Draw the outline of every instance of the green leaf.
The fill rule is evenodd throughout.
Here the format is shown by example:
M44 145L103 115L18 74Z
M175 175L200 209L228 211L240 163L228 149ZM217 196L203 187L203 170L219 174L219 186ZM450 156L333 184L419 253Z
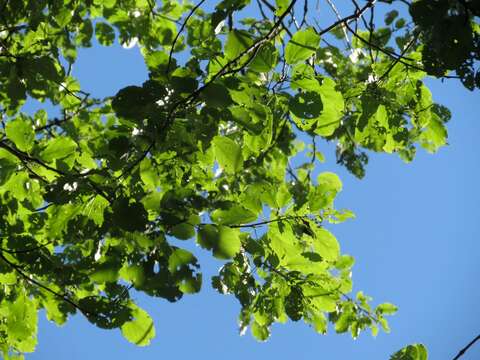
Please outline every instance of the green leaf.
M241 245L240 236L239 238L240 233L238 229L233 229L219 225L218 230L218 240L213 249L213 255L220 259L229 259L234 257L240 250Z
M196 258L193 255L193 254L186 250L180 248L176 248L169 257L168 262L168 268L170 272L175 273L180 268L186 265L193 264L197 262Z
M102 22L97 22L95 26L95 34L98 40L101 45L108 46L112 45L115 39L115 34L114 30L111 26L106 23Z
M398 11L394 10L390 11L385 15L385 23L386 25L390 25L395 19L399 14Z
M155 336L155 329L153 321L146 311L132 304L131 307L133 320L125 323L121 326L121 331L123 336L130 342L138 346L145 346L149 345L151 341Z
M86 204L83 210L83 214L85 214L88 218L92 219L95 224L99 226L103 225L104 219L104 210L109 206L109 202L104 198L97 194L93 199Z
M354 262L354 258L352 256L348 255L341 255L337 260L335 267L340 270L344 270L349 269L353 266Z
M14 285L18 280L15 272L10 272L8 273L0 273L0 284L5 285Z
M337 240L332 233L327 230L322 228L315 229L314 245L315 249L320 255L324 259L328 261L335 261L338 259L340 252L340 248Z
M222 136L217 136L212 140L215 157L218 162L220 167L224 169L228 173L232 174L242 169L243 164L243 160L242 151L241 147L228 137Z
M315 313L310 316L312 317L308 320L313 326L316 332L320 334L326 334L327 330L327 326L328 324L324 314L320 312L315 312Z
M295 95L291 100L289 104L289 108L292 113L299 118L309 120L318 118L322 112L323 108L323 103L320 94L317 92L309 91L307 92L300 92ZM309 129L313 123L308 121L305 129Z
M129 203L128 199L124 198L120 198L115 201L112 205L112 211L113 213L111 217L112 223L115 226L127 231L143 231L147 222L147 214L142 204L137 202Z
M286 206L291 200L292 196L288 188L285 184L282 184L278 189L276 195L276 203L278 208L282 208Z
M228 60L232 60L236 58L247 50L253 43L252 35L245 31L241 30L231 30L228 34L225 46L225 55Z
M61 206L52 206L47 209L47 211L50 215L49 220L47 224L47 228L50 236L53 237L59 236L63 232L64 232L70 221L78 215L82 209L82 205L70 204L72 203Z
M261 341L266 341L270 335L270 332L267 326L263 325L260 325L258 322L254 321L251 326L251 332L254 337L258 340Z
M156 170L152 163L152 161L148 158L144 158L140 164L140 175L141 179L146 186L150 190L156 190L160 186L160 182L159 175Z
M390 331L390 328L387 319L384 318L380 316L378 320L383 330L387 333L391 332Z
M46 312L47 319L56 323L57 325L61 325L65 323L67 319L66 313L65 313L61 311L61 307L62 303L57 298L53 297L47 297L42 303L43 306Z
M343 115L344 108L345 106L342 94L336 90L336 84L332 79L325 77L322 82L318 90L323 104L324 104L322 112L317 121L315 131L318 135L325 136L329 136L333 134L336 129L340 126L340 120Z
M376 313L381 314L391 315L397 312L398 308L394 305L390 303L383 303L379 305L378 305L375 311Z
M428 360L428 353L426 347L422 344L413 344L405 347L400 350L391 356L390 360Z
M90 279L95 282L100 284L108 282L113 282L117 281L119 276L120 264L114 261L109 261L96 266L94 271L90 275Z
M276 8L275 15L277 16L281 16L287 9L289 5L290 1L288 0L275 0L276 5L277 9Z
M26 60L26 74L28 80L34 82L36 77L40 74L43 80L50 80L56 83L62 81L62 77L60 73L59 69L56 65L56 61L47 56L40 56L42 57L28 58Z
M204 91L200 95L201 99L209 106L220 108L225 108L232 104L232 100L226 87L220 84L213 83L206 87Z
M127 86L119 91L112 100L112 107L118 116L139 122L148 116L151 111L155 109L155 102L161 98L161 94L158 94L158 98L150 91L144 87L134 86Z
M428 152L432 153L436 151L440 147L447 143L447 131L444 125L439 121L435 118L432 117L429 123L425 129L420 136L420 140L421 144Z
M326 292L324 288L308 288L304 290L304 295L307 296L312 306L314 306L316 310L324 312L334 312L337 307L338 300L337 296L333 295L325 295Z
M11 103L10 107L15 107L17 106L26 99L26 88L24 83L16 76L12 76L9 80L7 84L6 90L6 94Z
M313 188L309 194L308 198L309 204L311 211L317 211L324 208L328 207L332 207L334 199L337 195L342 189L342 184L339 178L336 174L329 172L322 172L317 178L317 187Z
M57 22L60 27L64 27L68 25L68 24L71 20L73 15L73 11L70 8L66 7L66 8L61 9L55 17L56 22Z
M333 194L333 196L337 196L335 195L342 190L342 183L339 177L335 173L329 172L323 172L318 175L317 180L318 185L322 190L324 192Z
M37 308L35 302L31 300L22 292L15 300L13 303L7 302L4 300L1 307L8 306L8 312L5 319L6 323L8 337L20 352L30 352L34 351L37 341L36 337L37 327Z
M306 60L314 54L318 47L320 39L320 35L319 37L311 27L307 29L296 32L287 44L285 50L285 59L288 64L295 64L302 61Z
M7 137L16 145L19 150L28 152L33 146L35 137L35 132L34 132L32 123L27 119L23 117L19 117L7 123L5 130Z
M70 155L74 154L77 148L77 144L71 139L67 137L58 137L53 139L48 142L46 147L41 151L40 155L43 160L47 162L52 162L55 160L60 160L70 156Z
M198 232L197 241L202 247L213 251L214 256L220 259L227 259L231 258L240 251L241 243L239 235L240 235L239 229L234 229L224 226L217 226L208 224L201 227Z
M355 318L353 314L350 310L345 311L341 313L341 314L338 318L335 323L335 331L338 333L343 333L347 331L350 326L354 321Z
M226 210L218 209L212 212L211 215L212 221L218 224L223 225L244 224L255 221L257 219L257 215L250 211L239 205L234 205Z
M175 225L171 230L171 234L177 238L183 240L187 240L195 236L195 229L193 225L188 223L180 223L182 224Z
M278 59L278 52L274 45L268 43L263 45L257 53L254 58L249 65L250 69L260 72L267 72L273 69L277 63Z

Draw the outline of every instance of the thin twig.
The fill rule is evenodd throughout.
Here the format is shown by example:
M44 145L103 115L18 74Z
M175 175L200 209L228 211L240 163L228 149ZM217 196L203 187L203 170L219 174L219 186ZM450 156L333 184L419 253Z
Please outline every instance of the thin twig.
M409 43L405 47L400 55L400 57L392 61L392 62L386 71L378 78L377 82L382 82L399 62L401 58L403 58L414 42L416 41L417 37L413 37Z
M28 282L37 286L52 294L68 303L88 317L89 316L94 315L87 311L80 306L72 300L65 294L61 294L44 285L27 274L23 271L20 267L9 260L0 252L0 258L7 264L12 268L22 277Z
M175 45L180 35L184 29L188 21L194 13L205 1L206 0L201 0L198 4L194 6L187 16L185 20L182 24L173 41L171 47L169 54L168 62L166 70L166 74L168 75L170 68L173 53Z
M338 20L341 20L342 18L338 10L332 0L326 0L328 4L336 16ZM347 32L345 28L346 27L342 27L342 31L347 45L349 49L353 51Z
M43 248L53 243L55 241L53 240L35 247L30 248L26 249L18 250L11 250L4 248L0 248L0 252L4 252L10 254L23 254L35 251Z
M451 360L457 360L466 353L467 350L472 346L479 340L480 340L480 334L479 334L470 342L463 348L459 351L459 353Z
M246 49L240 54L226 64L206 82L185 98L173 104L167 116L167 118L160 130L161 134L166 134L168 128L173 120L174 113L180 106L185 107L187 106L199 96L206 88L219 78L228 74L240 71L247 64L243 64L240 68L231 69L240 59L246 55L251 55L246 63L249 63L253 58L262 45L272 39L277 34L277 30L286 16L293 7L297 0L292 0L285 12L283 13L275 23L270 31L258 41ZM154 139L140 157L135 160L118 178L122 178L132 171L148 154L155 145L157 141ZM203 1L198 4L199 7Z
M68 174L49 165L37 158L33 157L28 154L8 145L4 141L0 141L0 148L3 148L19 159L23 164L24 161L31 162L35 163L59 175L64 176L68 175ZM87 182L96 193L104 198L111 204L113 201L110 196L97 186L94 182L87 178L86 179ZM74 174L79 178L84 176L80 173Z

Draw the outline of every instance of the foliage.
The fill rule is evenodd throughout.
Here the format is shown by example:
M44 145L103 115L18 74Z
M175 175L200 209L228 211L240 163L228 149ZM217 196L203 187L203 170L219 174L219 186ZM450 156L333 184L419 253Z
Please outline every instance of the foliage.
M480 72L476 62L480 60L480 29L478 21L480 14L480 2L471 0L457 1L446 0L432 1L421 0L413 3L410 10L413 19L418 26L418 30L422 40L422 62L424 67L429 74L440 76L445 75L448 70L455 70L465 87L472 90L476 87L480 89Z
M391 360L427 360L428 358L427 351L425 347L421 344L412 344L400 350L399 351L392 355Z
M447 142L448 110L432 101L431 93L422 80L428 73L443 77L446 70L470 69L469 53L433 68L445 51L435 38L435 28L442 25L424 21L424 1L415 2L410 11L419 28L400 18L396 10L388 13L383 26L361 28L363 18L374 8L374 0L353 8L351 14L321 29L306 10L302 20L293 19L297 1L278 0L274 6L263 0L260 10L246 0L222 0L210 12L188 2L140 0L72 0L0 1L0 106L2 126L0 133L0 348L6 358L35 349L38 310L45 309L48 319L62 325L73 313L80 312L92 323L104 329L120 328L126 339L143 347L155 336L152 320L129 296L133 290L174 302L201 289L202 277L197 259L176 240L194 241L225 263L211 284L222 294L233 294L241 304L240 325L242 331L249 327L255 339L267 340L272 323L303 320L321 334L326 333L328 321L338 333L349 331L356 338L363 329L390 331L385 316L393 314L397 308L388 302L373 308L362 292L351 298L353 257L340 253L340 247L329 226L354 216L349 210L335 210L334 199L343 187L338 177L329 171L312 176L316 165L324 156L315 149L319 138L337 143L336 159L357 177L364 177L367 151L393 153L410 162L419 146L432 153ZM71 71L79 48L92 46L95 41L107 47L117 41L126 46L138 45L149 71L148 81L121 89L111 97L96 99L86 92ZM44 108L31 115L21 111L26 101L51 102L61 115L48 114ZM478 24L473 22L474 2L467 2L471 37L478 38ZM256 17L242 17L251 8ZM304 162L292 168L291 160Z

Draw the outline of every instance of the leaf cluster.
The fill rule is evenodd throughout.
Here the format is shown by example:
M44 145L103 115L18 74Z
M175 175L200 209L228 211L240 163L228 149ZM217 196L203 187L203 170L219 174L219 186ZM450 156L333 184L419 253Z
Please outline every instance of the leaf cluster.
M314 171L324 156L316 149L319 139L336 143L336 159L358 178L364 177L369 152L395 153L410 162L419 146L432 153L447 142L448 109L433 102L431 93L422 81L427 73L444 74L433 66L435 57L443 57L442 69L456 69L466 62L465 57L448 60L435 37L437 24L424 21L424 1L415 2L410 11L421 28L422 35L391 11L381 27L359 26L374 2L352 9L352 13L321 30L306 9L300 23L294 20L295 2L277 1L268 17L261 6L258 18L242 17L242 11L254 5L247 0L220 0L210 12L188 2L139 0L78 1L66 0L2 1L0 14L0 284L0 348L6 358L35 350L38 310L44 309L49 319L60 325L78 311L94 324L104 329L120 328L126 339L143 347L155 336L152 319L131 299L132 290L173 302L201 290L202 276L196 256L182 247L182 241L194 241L224 264L211 283L221 294L233 294L241 304L240 331L250 328L254 337L263 341L269 337L272 323L303 320L321 334L326 333L329 321L337 333L350 332L355 339L363 329L390 331L385 316L395 313L397 307L386 302L374 308L362 291L350 298L352 257L341 253L339 244L330 227L354 216L351 211L335 209L334 200L343 187L335 173ZM125 47L139 46L150 76L143 84L132 84L103 99L94 98L71 73L78 49L96 42L108 47L117 41ZM51 102L61 116L52 116L43 107L32 115L22 111L25 101ZM345 48L341 40L351 31L352 39ZM464 37L459 47L467 47L471 38Z

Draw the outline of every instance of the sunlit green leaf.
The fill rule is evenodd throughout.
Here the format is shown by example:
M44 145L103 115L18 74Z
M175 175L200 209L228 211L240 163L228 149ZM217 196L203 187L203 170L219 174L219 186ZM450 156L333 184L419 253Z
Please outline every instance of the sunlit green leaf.
M28 151L32 148L35 136L35 134L31 122L26 119L22 117L16 119L7 123L5 130L7 136L10 140L14 142L18 149L22 151Z
M422 344L412 344L414 345L409 345L406 347L400 350L391 356L390 360L428 360L428 354L426 349L424 345Z
M220 167L224 168L226 172L230 173L234 173L238 171L242 168L243 162L243 158L241 149L239 145L229 138L224 136L218 136L213 139L213 145L215 156L220 166Z
M316 34L312 27L307 29L296 32L287 44L285 50L285 59L288 64L294 64L307 59L314 54L317 49L320 40L320 36Z
M63 159L73 154L77 148L77 144L72 139L64 137L59 137L49 141L45 147L40 154L43 160L50 162Z
M236 58L242 54L247 49L253 44L253 40L250 34L244 31L240 30L233 30L229 32L225 46L225 54L227 59L231 60Z
M132 314L133 320L127 322L121 326L122 335L129 341L134 344L140 346L144 346L149 345L151 341L155 336L155 328L152 320L148 313L142 309L136 306L132 306Z

